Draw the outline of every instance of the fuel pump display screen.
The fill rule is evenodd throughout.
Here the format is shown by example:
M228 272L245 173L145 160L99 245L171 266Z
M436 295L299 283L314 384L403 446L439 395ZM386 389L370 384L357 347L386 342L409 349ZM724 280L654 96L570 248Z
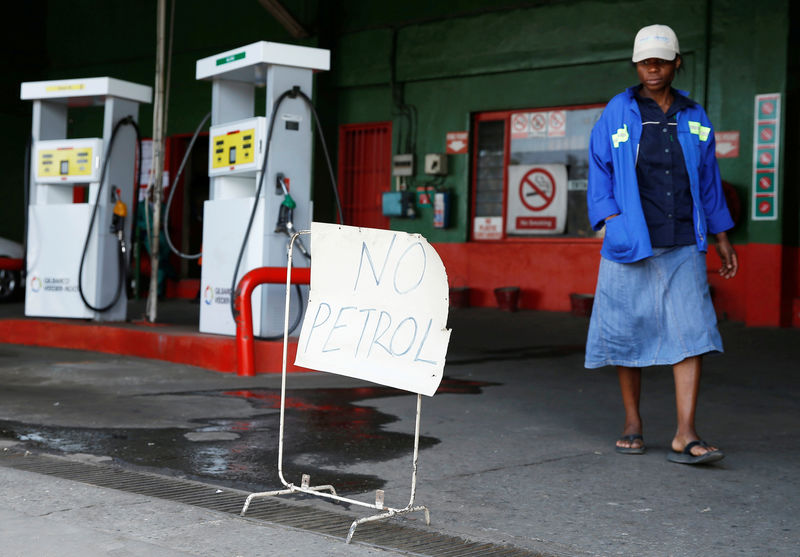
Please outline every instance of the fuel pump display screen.
M233 130L221 135L217 135L213 137L213 148L212 169L231 167L232 171L236 166L251 163L255 160L254 146L255 128L241 130Z
M97 180L99 158L102 154L102 140L96 139L82 139L78 140L50 140L36 142L36 180L43 183L49 182L53 183L64 182L70 183L83 182L92 182Z

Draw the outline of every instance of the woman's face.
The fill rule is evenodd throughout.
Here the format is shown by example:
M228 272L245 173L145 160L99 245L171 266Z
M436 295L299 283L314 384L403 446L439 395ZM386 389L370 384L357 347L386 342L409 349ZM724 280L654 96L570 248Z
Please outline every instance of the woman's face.
M676 70L680 67L681 62L680 58L670 61L657 58L649 58L636 63L636 68L639 79L646 91L650 93L657 93L669 88L674 78Z

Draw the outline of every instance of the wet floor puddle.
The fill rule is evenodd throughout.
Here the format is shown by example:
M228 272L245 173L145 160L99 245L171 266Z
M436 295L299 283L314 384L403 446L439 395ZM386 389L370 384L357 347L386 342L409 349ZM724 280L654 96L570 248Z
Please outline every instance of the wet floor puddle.
M280 391L272 389L180 392L176 395L238 397L248 401L254 409L266 412L244 419L206 419L194 430L175 428L153 429L97 429L30 425L12 422L0 422L0 437L18 439L38 450L63 453L82 453L109 456L121 464L255 491L280 487L277 470L279 419ZM343 472L354 464L384 461L411 455L413 448L413 429L407 433L387 431L384 426L397 421L396 417L359 403L366 400L403 396L408 398L410 416L413 421L414 396L387 387L371 386L363 388L296 390L287 393L284 447L284 475L288 481L299 483L301 473L311 474L313 484L333 484L342 493L359 493L382 488L385 482L375 475ZM436 394L478 394L493 383L465 381L444 378ZM432 437L421 436L420 444L421 451L440 442ZM293 462L294 457L302 458L302 463Z

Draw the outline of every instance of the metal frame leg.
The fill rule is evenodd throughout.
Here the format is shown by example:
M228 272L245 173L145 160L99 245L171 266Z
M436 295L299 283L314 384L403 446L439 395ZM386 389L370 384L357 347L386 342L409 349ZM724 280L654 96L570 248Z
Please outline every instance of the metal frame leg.
M398 515L424 510L426 524L430 526L430 513L428 507L415 505L418 464L422 394L417 394L416 416L410 502L402 509L391 508L384 505L382 490L378 490L374 504L339 496L332 485L310 486L310 475L303 474L300 487L286 481L283 474L283 445L285 418L286 383L287 373L288 335L289 312L291 293L291 279L292 253L294 241L302 234L309 234L311 231L302 231L293 235L289 244L288 253L285 306L280 415L278 460L277 464L279 478L285 489L249 494L239 515L244 516L253 500L259 498L300 493L385 511L379 514L355 520L350 527L345 542L350 543L357 527L361 524L374 521L391 518Z

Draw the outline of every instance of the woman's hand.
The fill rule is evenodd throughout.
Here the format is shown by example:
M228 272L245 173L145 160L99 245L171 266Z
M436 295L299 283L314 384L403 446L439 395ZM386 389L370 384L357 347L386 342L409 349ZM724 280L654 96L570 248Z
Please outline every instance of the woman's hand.
M737 274L738 268L738 259L735 251L727 236L727 232L721 232L716 234L716 248L721 260L722 264L718 272L725 279L733 278Z

